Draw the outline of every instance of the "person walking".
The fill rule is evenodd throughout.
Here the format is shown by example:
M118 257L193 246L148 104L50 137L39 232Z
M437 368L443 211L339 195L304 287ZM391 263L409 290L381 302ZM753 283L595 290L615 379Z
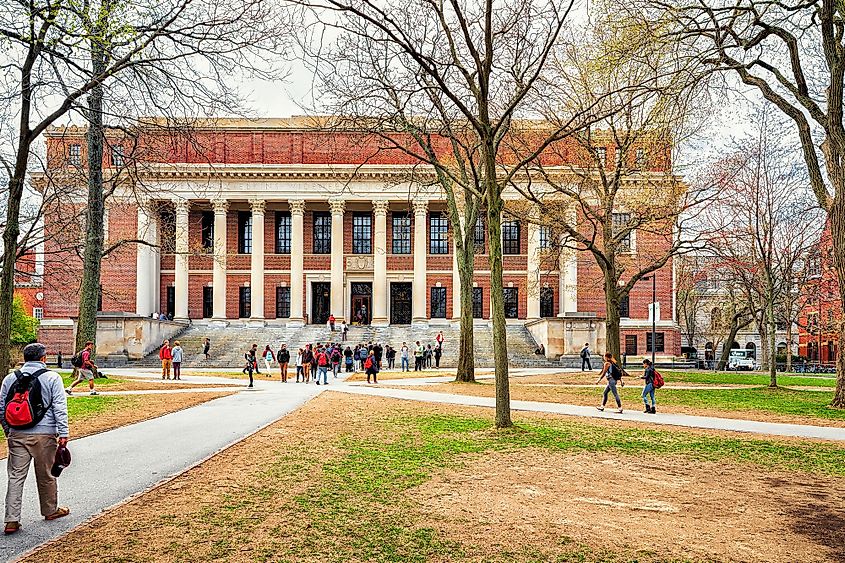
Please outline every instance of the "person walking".
M287 377L288 365L290 361L290 353L287 348L286 344L282 344L277 354L277 360L279 364L281 379L282 382L287 382Z
M160 349L159 355L162 368L162 379L171 380L172 355L171 348L169 344L169 340L165 339Z
M353 355L354 353L350 346L347 346L343 352L345 365L345 372L349 373L353 372L354 366L354 362Z
M310 380L310 374L311 366L313 359L313 352L311 344L307 344L304 350L302 359L303 375L303 382L308 383Z
M345 320L343 321L341 325L341 329L342 339L344 342L348 340L348 335L349 327Z
M378 363L377 363L374 352L370 351L368 356L364 363L364 368L366 373L367 379L367 383L369 384L372 375L373 383L377 384Z
M98 395L95 386L94 380L97 367L91 359L93 351L93 341L87 341L82 351L79 352L77 360L72 359L72 363L78 363L77 370L77 377L65 391L67 395L71 395L75 386L84 380L88 381L90 395Z
M440 362L442 354L442 348L441 346L437 346L434 350L434 353L435 365L438 370L440 367Z
M8 535L16 533L21 529L21 513L24 487L31 461L34 467L41 514L48 522L70 515L70 508L58 506L57 478L51 474L57 448L66 446L69 436L67 401L60 376L46 367L46 347L38 342L26 345L23 350L24 363L21 369L7 375L0 386L0 422L7 438L8 451L7 468L8 483L5 501L5 524L4 533ZM36 385L40 388L42 404L47 406L32 413L36 418L32 420L23 420L16 409L9 409L11 402L17 400L18 394L27 391L32 393ZM23 428L32 422L36 423L28 428Z
M334 333L335 332L336 320L335 316L331 313L328 319L328 321L329 327L331 332Z
M589 348L589 343L585 343L585 344L580 353L580 356L582 360L581 370L585 372L585 366L587 371L592 371L590 360L591 352Z
M323 381L323 385L328 385L327 373L330 366L330 359L327 353L323 348L319 348L316 355L317 366L319 371L316 380L316 384L320 386L320 376L322 376Z
M173 380L180 380L181 370L181 364L183 360L183 350L181 346L179 341L175 341L172 349L171 350L172 361L173 375Z
M424 358L425 348L420 343L420 341L416 341L416 347L414 352L415 362L415 371L422 371Z
M247 374L249 378L249 383L248 388L253 388L254 384L253 378L253 374L257 365L256 350L256 345L254 345L244 354L244 358L246 363L244 368L243 373Z
M271 364L274 359L275 354L273 352L270 345L266 345L265 349L262 354L262 356L266 370L266 377L271 377Z
M611 353L606 353L604 357L604 364L599 378L596 382L596 384L600 383L602 379L606 379L607 383L603 393L603 397L601 406L597 407L600 412L604 410L610 393L612 393L617 405L617 413L623 413L621 401L617 388L617 383L624 385L621 381L622 379L622 369L617 364Z
M436 337L436 347L438 348L442 348L444 341L444 337L442 331L439 331Z
M257 344L253 343L250 350L252 361L253 359L253 369L256 374L260 374L259 366L257 361L259 354L257 351Z
M206 361L209 359L210 341L208 337L205 337L203 346L203 350L202 352Z
M343 356L339 345L334 345L332 349L331 356L331 360L333 375L334 378L337 378L340 371L340 367Z
M645 408L645 413L650 414L656 414L655 389L655 369L652 363L649 359L643 359L644 374L641 378L645 383L642 395ZM648 400L649 396L651 400L651 406Z
M409 364L410 352L406 342L403 342L400 351L400 355L401 371L405 372L409 371Z
M300 375L302 375L302 381L305 382L305 378L303 368L304 368L303 363L304 352L301 347L297 353L295 360L296 376L296 383L299 383L300 379Z

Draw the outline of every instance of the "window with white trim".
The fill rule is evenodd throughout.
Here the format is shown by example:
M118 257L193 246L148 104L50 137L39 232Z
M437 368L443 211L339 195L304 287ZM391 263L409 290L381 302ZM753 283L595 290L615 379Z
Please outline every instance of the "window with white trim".
M618 241L618 245L617 247L620 252L631 252L633 248L632 231L628 230L628 227L631 221L631 213L612 213L612 232L614 237L623 232L623 231L627 231L625 235Z
M32 311L33 311L33 317L40 321L41 320L43 320L43 308L39 307L34 307Z

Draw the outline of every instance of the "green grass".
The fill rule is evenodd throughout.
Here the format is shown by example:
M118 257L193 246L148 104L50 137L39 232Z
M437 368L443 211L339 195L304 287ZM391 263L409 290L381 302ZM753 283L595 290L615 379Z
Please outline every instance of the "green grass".
M577 421L524 422L507 431L496 431L488 418L443 415L393 416L372 419L372 431L366 436L344 436L335 443L340 453L331 460L322 460L318 451L295 448L280 450L249 484L230 491L222 504L200 510L188 519L168 525L184 527L200 521L211 530L226 526L228 539L214 543L213 557L233 557L250 553L253 561L296 561L304 558L329 562L358 561L397 562L451 561L520 562L556 562L597 561L609 563L651 563L675 561L651 552L619 549L598 550L564 537L557 546L480 546L464 541L478 525L495 525L469 516L458 524L466 527L466 536L448 537L424 523L411 490L424 485L442 469L460 470L470 460L489 453L539 448L555 453L599 452L632 456L652 455L747 465L748 471L777 473L785 470L827 475L845 476L845 448L835 444L720 437L681 431L614 427ZM263 526L271 513L280 512L297 529L275 527L275 542L251 546L250 530ZM306 491L290 499L289 482L305 479ZM184 546L174 545L173 557L184 556Z
M123 383L124 380L109 378L95 378L95 387L108 386ZM70 372L65 373L61 373L64 387L68 387L75 379ZM74 393L80 392L88 389L88 382L84 380L74 388Z
M707 371L683 372L668 370L659 370L668 382L683 383L721 385L726 384L751 385L763 385L768 386L770 381L767 374L756 372L713 372ZM788 375L778 374L778 384L782 386L836 387L836 376L822 376L810 377L798 375Z

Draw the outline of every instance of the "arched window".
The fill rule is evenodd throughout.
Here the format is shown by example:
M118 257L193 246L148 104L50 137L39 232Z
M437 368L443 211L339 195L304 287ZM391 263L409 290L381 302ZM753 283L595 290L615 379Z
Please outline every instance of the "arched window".
M753 342L748 342L745 347L750 353L751 358L756 359L756 344Z
M733 342L730 347L733 351L733 349L740 349L740 346L738 342L734 341Z

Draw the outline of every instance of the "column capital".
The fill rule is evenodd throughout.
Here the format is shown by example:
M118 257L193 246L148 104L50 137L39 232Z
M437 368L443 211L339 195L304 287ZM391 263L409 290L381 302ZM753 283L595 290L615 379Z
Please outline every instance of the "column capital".
M388 210L389 204L388 200L373 200L372 202L374 215L386 215Z
M249 201L251 208L252 214L264 214L266 207L266 201L262 199L253 199Z
M227 213L229 205L229 201L225 199L221 198L211 199L211 203L214 213L218 213L223 214Z
M336 198L332 198L328 200L331 211L333 215L343 214L345 210L345 201L342 199Z
M418 198L413 200L414 215L425 215L428 211L428 201L422 198Z
M295 200L289 200L288 202L291 214L294 215L304 215L306 205L304 200L300 199Z
M175 213L178 215L187 215L190 210L190 201L183 199L179 200L175 200L174 203Z

